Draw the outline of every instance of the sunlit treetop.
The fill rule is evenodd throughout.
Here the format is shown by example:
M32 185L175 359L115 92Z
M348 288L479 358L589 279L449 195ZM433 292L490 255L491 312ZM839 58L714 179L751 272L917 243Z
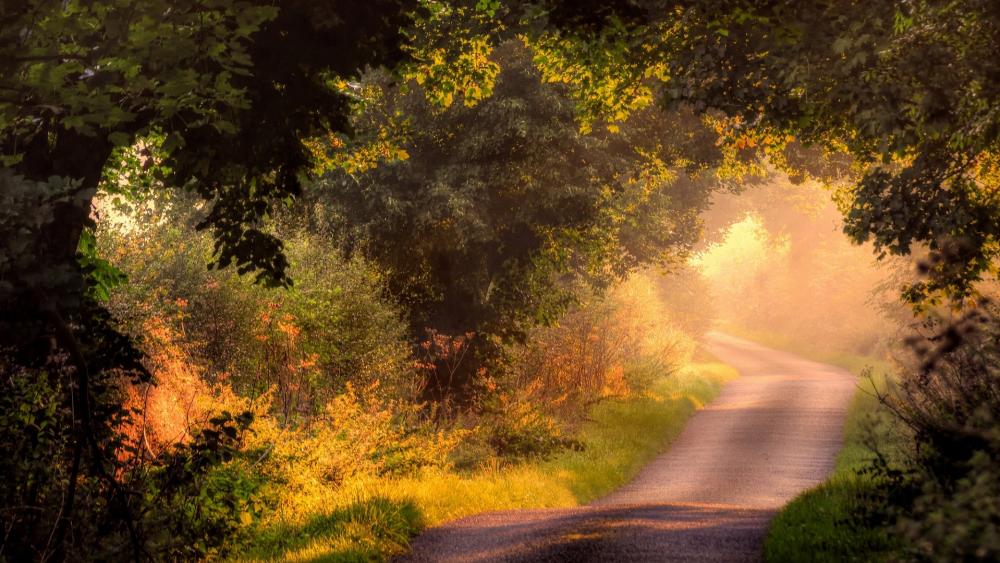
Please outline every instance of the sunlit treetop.
M412 79L423 88L429 98L441 107L449 107L459 96L464 104L471 106L490 96L500 68L490 56L498 36L505 30L499 15L501 8L499 0L479 0L475 4L455 3L438 0L421 0L421 10L406 31L405 50L413 60L402 68L403 79Z
M592 91L592 77L617 74L629 84L647 68L658 81L664 104L686 103L706 112L718 111L728 119L727 136L731 142L760 147L771 157L784 153L788 137L828 152L840 151L851 156L857 168L852 197L846 210L846 233L857 241L872 240L880 253L904 254L920 244L947 258L933 264L924 283L908 288L907 297L916 302L945 295L960 299L968 295L976 281L996 273L1000 219L996 194L983 174L1000 147L1000 62L994 54L1000 41L1000 12L990 0L944 3L917 1L887 5L877 2L623 1L599 3L545 1L537 45L573 45L577 51L617 52L616 57L574 57L559 75ZM821 178L844 167L809 167L796 147L785 163ZM605 90L632 96L606 106L628 107L629 101L642 98L626 88ZM608 45L626 46L621 49L600 49Z
M345 220L337 226L350 246L385 268L391 294L407 306L415 334L429 327L460 334L467 331L517 340L532 326L553 322L568 304L570 284L606 285L650 264L665 264L683 257L700 235L699 217L716 185L708 170L718 162L717 134L691 112L667 112L653 105L632 112L614 134L603 129L581 132L573 99L563 84L547 82L532 60L532 51L515 37L499 43L489 59L501 69L493 86L495 95L472 104L457 102L443 108L424 85L393 82L388 74L373 71L356 88L364 108L355 115L353 139L319 147L330 166L326 177L312 191L310 196L330 203Z

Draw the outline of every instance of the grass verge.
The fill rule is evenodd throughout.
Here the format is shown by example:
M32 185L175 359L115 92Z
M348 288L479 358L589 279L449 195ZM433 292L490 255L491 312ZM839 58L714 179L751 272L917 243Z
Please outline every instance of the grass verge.
M764 560L770 563L807 562L883 561L892 553L895 545L888 531L880 526L859 521L856 516L864 512L877 487L871 476L861 472L873 458L873 444L878 444L881 451L891 453L904 445L897 443L899 433L894 430L895 422L890 413L880 407L874 390L884 390L893 368L887 361L867 356L811 348L779 335L744 332L741 336L759 343L843 368L857 375L859 387L847 412L844 429L844 443L838 455L832 475L826 482L803 493L783 508L772 522L764 546ZM871 367L871 380L862 376Z
M764 546L764 559L768 562L818 562L879 561L888 556L893 547L892 540L886 530L878 526L867 525L857 519L857 515L863 512L877 485L870 476L860 472L872 458L870 444L876 440L883 449L890 438L893 421L890 415L879 407L877 399L870 390L859 389L849 410L845 425L845 443L838 456L833 474L826 482L802 494L785 506L772 522Z
M520 508L566 507L584 504L624 484L679 435L689 417L699 408L713 399L726 381L738 375L734 369L721 363L696 363L656 382L644 396L597 404L576 438L586 446L580 451L567 450L549 459L511 465L497 465L470 473L440 470L428 471L406 478L358 480L338 487L329 487L301 504L312 507L299 513L294 521L280 522L263 529L251 549L242 557L246 560L328 561L380 561L407 551L409 539L423 528L479 512Z

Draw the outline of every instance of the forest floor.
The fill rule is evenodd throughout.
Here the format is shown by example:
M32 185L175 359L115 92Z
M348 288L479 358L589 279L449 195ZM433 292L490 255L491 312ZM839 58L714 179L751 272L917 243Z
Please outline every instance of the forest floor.
M669 450L652 461L625 487L587 506L579 508L496 512L469 517L430 530L414 541L410 561L753 561L761 559L762 544L770 520L786 502L828 477L842 443L844 417L856 389L856 378L845 370L715 332L708 337L707 349L715 356L738 369L742 376L728 383L715 401L695 414Z

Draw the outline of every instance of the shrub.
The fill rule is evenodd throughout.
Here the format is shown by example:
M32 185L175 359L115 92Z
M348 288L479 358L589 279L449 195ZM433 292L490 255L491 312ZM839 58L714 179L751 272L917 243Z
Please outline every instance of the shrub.
M60 378L50 376L44 371L31 370L14 364L6 358L0 358L0 386L0 471L4 478L0 484L0 524L6 532L0 547L6 557L30 559L38 557L44 553L32 553L31 546L42 547L47 544L30 529L46 534L55 526L54 520L68 477L66 464L52 462L68 458L71 437L64 427L66 414L62 399L63 392Z
M905 375L897 391L883 400L912 431L915 445L907 479L897 487L906 494L897 499L898 529L909 545L907 557L921 561L997 560L1000 556L1000 438L1000 319L996 305L985 302L955 322L937 326L934 334L927 338L910 340L916 354L916 366Z
M655 382L670 375L691 357L694 347L693 340L674 325L654 279L648 274L639 274L604 295L592 295L579 303L553 326L534 329L525 345L509 348L503 362L496 362L478 374L474 408L464 419L452 412L452 423L466 423L472 430L456 452L459 467L475 467L498 457L508 461L548 457L562 449L581 447L580 443L570 438L598 402L645 394Z
M897 527L908 542L910 558L917 561L1000 561L1000 471L996 452L977 451L961 464L964 475L948 485L927 475L918 478L921 488L911 507L900 520Z
M305 422L293 426L283 425L270 406L273 390L254 400L239 396L223 385L214 387L208 399L216 410L252 410L257 416L252 431L246 436L244 449L253 461L252 470L264 483L265 497L270 499L276 521L295 521L299 514L321 511L331 492L355 482L382 477L411 475L425 468L446 468L449 464L450 454L467 432L446 427L440 429L429 419L421 406L404 400L383 398L374 385L362 390L348 384L345 391L329 401L318 415Z
M527 346L515 349L506 385L528 399L565 418L580 417L590 405L600 400L642 392L656 379L664 376L689 359L694 347L693 340L674 325L650 274L638 274L603 297L594 296L580 304L560 319L558 325L534 330Z
M121 540L135 552L142 547L143 539L130 531L135 518L131 499L144 491L140 484L136 487L125 479L128 468L121 458L130 450L116 431L132 414L122 408L123 397L118 379L145 380L135 349L114 329L106 312L89 300L73 325L63 324L63 339L74 344L73 354L49 354L40 365L25 365L24 361L38 360L17 350L0 349L0 460L4 478L0 486L0 523L4 530L0 553L15 560L75 558L88 553L105 553L101 539Z
M272 404L286 424L317 415L327 401L344 390L348 381L363 386L379 380L381 393L405 394L413 374L401 311L381 297L381 277L361 259L343 260L335 241L322 234L286 227L283 236L295 287L282 291L259 286L231 271L206 270L204 264L212 253L210 237L193 229L191 217L184 221L183 200L135 210L116 221L105 221L99 233L102 253L121 266L130 282L113 291L109 305L117 319L138 337L155 333L144 351L153 355L165 339L203 369L198 377L210 384L224 382L246 397L260 396L273 385L277 387ZM181 214L181 220L163 221Z
M539 405L511 396L505 396L499 405L503 415L486 419L480 431L493 452L497 455L509 460L517 461L532 458L546 458L559 451L568 447L576 449L582 448L582 444L576 440L565 437L559 422L550 415L546 414Z
M191 441L163 450L156 455L140 455L134 434L114 434L102 443L102 458L81 465L76 471L61 460L73 458L72 437L66 432L68 412L62 401L61 363L54 357L48 370L35 371L0 361L4 392L0 394L0 469L6 477L0 485L0 523L6 532L0 545L0 553L12 560L31 560L64 557L71 560L188 559L221 556L240 544L259 515L258 483L239 468L234 459L239 454L240 438L250 421L250 416L214 418L201 432L193 431ZM57 555L52 538L65 508L64 501L73 481L76 485L68 543ZM131 425L126 411L114 417L118 427ZM107 383L109 393L118 393L118 386Z
M249 473L235 458L241 454L242 436L254 418L249 411L235 417L225 412L209 421L209 425L196 434L190 442L176 445L158 459L156 464L145 470L142 476L147 482L144 514L141 522L149 538L149 548L159 559L186 560L221 557L244 544L263 510L264 504L261 494L261 481Z

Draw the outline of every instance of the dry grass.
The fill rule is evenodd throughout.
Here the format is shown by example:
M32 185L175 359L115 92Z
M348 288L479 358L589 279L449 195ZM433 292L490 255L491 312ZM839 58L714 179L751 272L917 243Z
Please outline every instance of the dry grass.
M407 551L408 539L422 528L480 512L504 509L577 506L607 493L626 482L655 455L664 450L680 432L691 414L717 394L724 382L737 375L733 369L721 364L692 364L670 376L660 378L644 396L603 402L591 409L590 420L576 436L586 447L580 451L567 450L553 458L509 465L498 462L468 474L444 467L426 468L411 476L381 478L363 475L337 486L312 485L295 493L287 488L283 506L262 530L255 545L243 555L245 560L376 561Z

